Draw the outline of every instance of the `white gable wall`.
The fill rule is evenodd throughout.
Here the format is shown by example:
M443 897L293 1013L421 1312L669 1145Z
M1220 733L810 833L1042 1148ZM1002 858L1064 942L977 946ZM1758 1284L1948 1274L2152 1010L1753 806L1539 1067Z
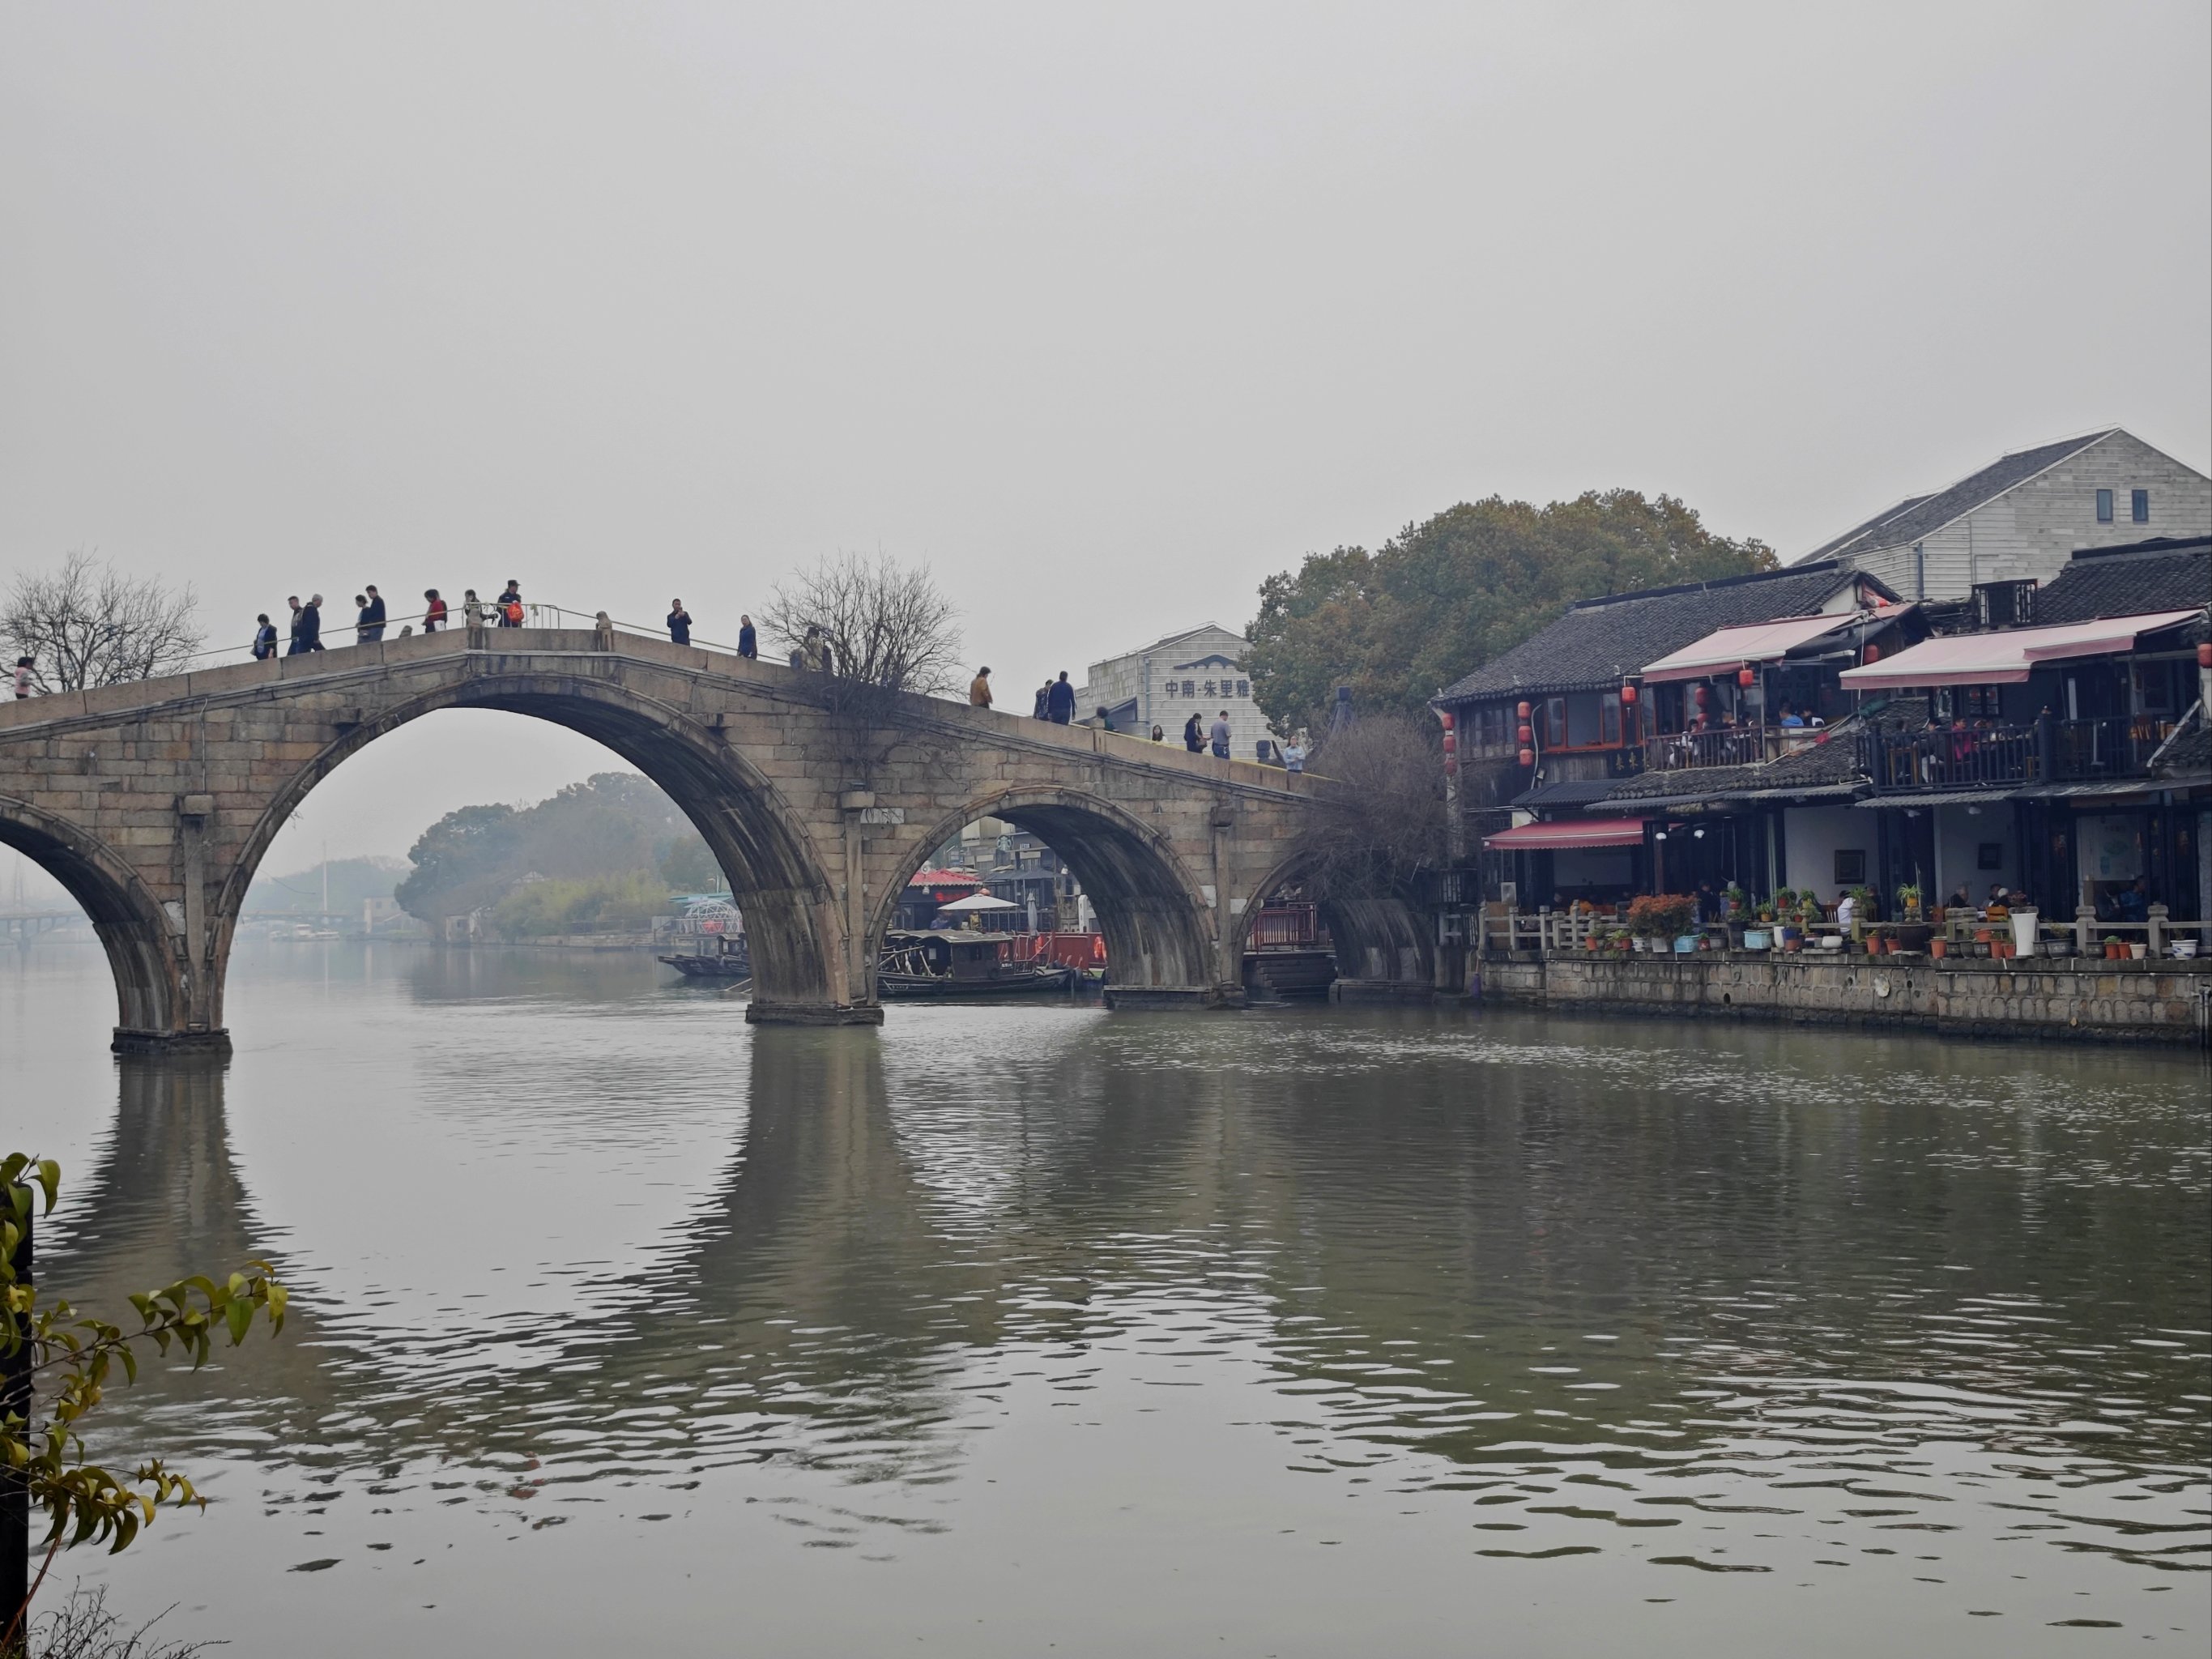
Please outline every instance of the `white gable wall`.
M2028 579L2048 582L2060 572L2075 549L2125 544L2156 538L2212 534L2212 479L2124 432L2115 432L1921 540L1919 559L1910 544L1852 557L1852 565L1880 578L1906 599L1962 599L1976 583ZM2150 520L2139 525L2130 518L2130 491L2149 490ZM2097 522L2094 495L2099 489L2113 490L2112 522Z

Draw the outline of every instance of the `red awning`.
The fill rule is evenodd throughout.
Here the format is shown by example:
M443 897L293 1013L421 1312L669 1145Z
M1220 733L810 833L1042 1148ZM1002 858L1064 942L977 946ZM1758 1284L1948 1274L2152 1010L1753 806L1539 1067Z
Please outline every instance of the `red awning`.
M1565 820L1525 824L1485 838L1486 848L1508 851L1521 850L1620 848L1642 845L1645 818Z
M1644 666L1641 675L1647 684L1707 678L1753 663L1780 659L1791 649L1862 622L1864 614L1856 610L1723 628Z

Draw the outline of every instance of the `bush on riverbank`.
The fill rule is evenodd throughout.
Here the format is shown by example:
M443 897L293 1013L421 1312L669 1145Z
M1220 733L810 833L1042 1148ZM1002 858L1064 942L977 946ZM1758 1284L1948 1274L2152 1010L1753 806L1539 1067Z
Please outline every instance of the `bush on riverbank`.
M652 872L633 871L623 874L579 880L538 880L520 885L493 908L489 919L495 932L510 938L536 938L553 935L647 931L654 916L668 910L666 885Z

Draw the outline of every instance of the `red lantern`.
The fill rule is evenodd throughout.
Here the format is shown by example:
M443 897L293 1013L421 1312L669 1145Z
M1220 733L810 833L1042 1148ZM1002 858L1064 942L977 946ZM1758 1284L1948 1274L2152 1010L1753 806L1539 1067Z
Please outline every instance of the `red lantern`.
M1518 759L1520 766L1526 768L1533 767L1535 757L1533 748L1524 747L1519 750Z
M1531 703L1527 701L1522 701L1518 703L1516 710L1516 719L1524 723L1531 719L1533 711Z
M1881 656L1881 649L1878 645L1869 644L1865 647L1863 655L1863 664L1871 665L1878 661Z
M1626 706L1632 706L1637 702L1638 696L1638 688L1632 683L1625 683L1620 692L1620 701Z
M1517 728L1516 741L1523 746L1532 744L1534 737L1533 728L1529 724L1524 722Z
M1454 716L1449 711L1440 711L1439 717L1444 730L1448 734L1455 729L1455 724Z
M2199 642L2196 647L2196 654L2197 665L2200 670L2212 669L2212 641Z
M1755 684L1757 678L1755 672L1747 665L1740 669L1737 677L1737 682L1740 687L1747 690Z

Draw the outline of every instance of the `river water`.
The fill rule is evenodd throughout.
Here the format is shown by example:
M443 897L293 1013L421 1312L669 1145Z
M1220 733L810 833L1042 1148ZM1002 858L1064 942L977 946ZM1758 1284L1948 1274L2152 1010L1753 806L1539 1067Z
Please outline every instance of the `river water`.
M1115 1016L1073 1006L896 1007L881 1031L750 1030L737 1004L638 957L249 942L232 969L228 1067L114 1061L103 1052L113 1003L96 949L52 943L0 959L0 1111L9 1143L64 1160L64 1206L40 1235L48 1285L112 1310L128 1291L267 1255L296 1288L291 1324L195 1374L158 1366L108 1409L95 1452L162 1451L211 1496L117 1559L77 1553L59 1571L230 1653L1219 1655L2105 1653L2118 1641L2201 1654L2212 1631L2207 1070L2191 1054L1946 1044L1916 1037L1420 1010Z

